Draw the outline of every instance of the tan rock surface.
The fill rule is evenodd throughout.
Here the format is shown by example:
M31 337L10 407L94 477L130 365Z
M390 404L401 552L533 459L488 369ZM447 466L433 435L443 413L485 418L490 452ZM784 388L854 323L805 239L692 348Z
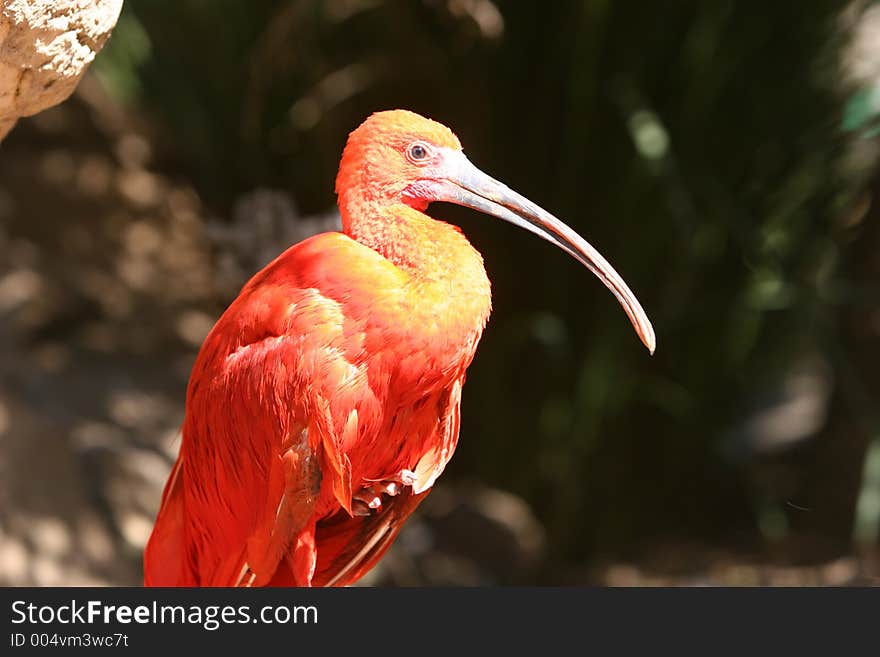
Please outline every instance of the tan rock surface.
M65 100L72 92L83 74L107 40L116 22L122 7L122 0L0 0L0 140L6 135L19 117L32 115Z

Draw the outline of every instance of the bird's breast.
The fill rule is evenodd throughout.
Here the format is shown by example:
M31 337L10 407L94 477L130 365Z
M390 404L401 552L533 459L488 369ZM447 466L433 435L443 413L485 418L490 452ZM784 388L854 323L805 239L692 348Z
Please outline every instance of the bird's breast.
M468 243L467 248L471 253L459 254L444 267L427 272L422 271L412 274L399 301L396 311L387 315L391 320L386 325L388 345L394 345L403 377L412 379L414 384L420 379L458 377L471 362L491 310L490 284L479 255Z

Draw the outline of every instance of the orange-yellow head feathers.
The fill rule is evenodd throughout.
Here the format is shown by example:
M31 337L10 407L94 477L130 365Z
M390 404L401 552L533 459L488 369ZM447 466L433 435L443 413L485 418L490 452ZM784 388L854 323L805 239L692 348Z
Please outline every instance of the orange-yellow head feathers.
M374 113L350 134L344 150L336 182L336 188L344 225L348 224L352 211L366 205L374 207L404 202L423 210L427 203L404 198L404 192L412 184L424 176L426 168L436 161L441 149L461 150L461 144L453 132L442 124L407 110L388 110Z

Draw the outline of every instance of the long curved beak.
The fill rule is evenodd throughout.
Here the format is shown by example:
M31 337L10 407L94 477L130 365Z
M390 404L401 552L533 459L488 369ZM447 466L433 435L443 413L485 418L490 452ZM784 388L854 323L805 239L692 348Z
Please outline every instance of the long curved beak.
M656 341L652 325L638 300L621 277L599 252L567 225L537 205L481 171L468 160L460 150L444 149L442 164L433 171L432 180L427 181L430 192L430 200L452 202L495 216L527 230L552 243L568 253L595 274L615 296L626 313L640 339L653 355Z

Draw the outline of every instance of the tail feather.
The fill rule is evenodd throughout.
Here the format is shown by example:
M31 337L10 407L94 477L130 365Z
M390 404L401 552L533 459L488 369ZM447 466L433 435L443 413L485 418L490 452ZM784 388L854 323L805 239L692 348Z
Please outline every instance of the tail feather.
M417 494L408 489L384 503L381 511L371 516L353 517L342 511L326 521L318 523L316 538L318 549L316 570L312 582L312 586L345 586L355 582L370 570L384 555L390 547L405 521L427 495L429 491Z
M185 513L181 473L182 455L174 465L164 490L160 507L155 524L144 553L144 586L196 586L197 583L190 572L186 557L184 545L184 529Z

